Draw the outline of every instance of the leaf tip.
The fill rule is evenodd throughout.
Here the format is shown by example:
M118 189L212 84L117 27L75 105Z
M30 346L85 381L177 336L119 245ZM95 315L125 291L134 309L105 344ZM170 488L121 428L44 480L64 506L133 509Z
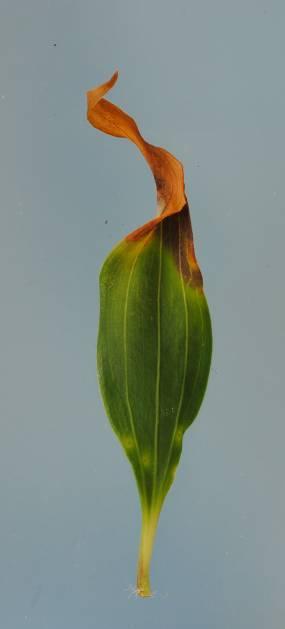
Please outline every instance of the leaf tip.
M111 77L111 78L102 84L91 89L86 92L87 104L87 120L92 123L92 113L97 104L106 93L114 86L118 79L119 73L117 69Z

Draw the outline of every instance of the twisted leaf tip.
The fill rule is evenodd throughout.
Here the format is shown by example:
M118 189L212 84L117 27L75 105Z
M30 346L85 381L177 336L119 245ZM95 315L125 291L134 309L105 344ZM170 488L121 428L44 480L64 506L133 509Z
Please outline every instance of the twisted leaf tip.
M108 81L97 87L87 92L87 118L91 125L97 129L115 137L127 138L137 146L146 160L153 174L157 192L157 216L126 236L126 240L139 240L155 230L160 223L169 217L180 212L184 214L183 219L184 227L180 244L182 266L184 278L199 287L203 282L202 277L195 254L193 235L187 199L185 194L184 171L181 162L169 152L163 148L155 146L144 140L134 119L118 107L103 97L115 84L118 78L117 70ZM178 239L178 229L174 227L175 220L168 236L169 244ZM177 242L174 242L173 247L177 251Z
M152 171L156 184L159 213L165 213L170 214L180 211L186 201L184 190L184 177L182 164L170 153L162 148L154 146L144 140L140 132L134 119L112 103L102 98L115 84L118 78L118 72L115 72L111 79L103 84L87 93L87 119L93 126L100 130L113 136L127 138L136 144L148 163Z

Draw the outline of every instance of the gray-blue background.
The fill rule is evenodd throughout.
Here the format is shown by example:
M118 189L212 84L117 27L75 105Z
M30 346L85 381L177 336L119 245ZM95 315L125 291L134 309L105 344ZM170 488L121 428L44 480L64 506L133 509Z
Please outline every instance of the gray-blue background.
M284 591L284 221L284 32L285 6L283 0L204 1L66 0L1 0L1 71L0 94L1 153L1 321L0 564L0 617L2 629L159 629L283 629L285 612ZM155 200L153 179L138 151L130 143L101 135L85 122L85 91L108 78L118 67L121 79L109 98L133 114L146 138L171 150L184 164L198 258L202 269L213 322L214 356L208 391L198 419L186 436L181 464L161 518L152 566L152 582L157 595L151 600L136 600L128 587L134 584L140 517L135 484L128 464L107 422L96 384L95 351L98 317L98 271L107 253L120 238L154 215Z

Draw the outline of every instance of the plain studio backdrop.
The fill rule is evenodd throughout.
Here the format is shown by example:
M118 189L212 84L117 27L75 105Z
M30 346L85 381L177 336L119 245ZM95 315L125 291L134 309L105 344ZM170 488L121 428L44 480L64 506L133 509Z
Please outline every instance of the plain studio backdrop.
M241 629L284 629L284 540L284 200L284 32L285 6L283 1L138 0L1 0L1 71L0 94L1 153L1 340L0 539L1 545L0 625L6 629ZM123 236L151 218L155 211L155 190L151 174L137 149L129 142L102 135L86 123L84 91L109 78L116 68L120 71L119 81L109 98L135 117L145 138L172 151L183 163L197 251L213 322L214 354L208 390L199 416L185 437L181 462L160 521L152 565L153 600L137 600L133 595L140 524L139 502L132 471L105 417L96 379L95 352L98 321L98 272L108 252Z

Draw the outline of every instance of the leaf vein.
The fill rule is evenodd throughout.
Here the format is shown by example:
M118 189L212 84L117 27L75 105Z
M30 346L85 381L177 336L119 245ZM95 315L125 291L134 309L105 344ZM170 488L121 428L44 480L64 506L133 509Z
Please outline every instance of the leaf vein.
M144 496L146 501L146 490L145 483L144 472L141 459L141 455L136 433L133 413L130 401L129 394L128 372L127 359L127 317L129 298L131 282L136 264L145 244L145 240L142 246L138 252L134 260L130 270L128 282L127 287L125 304L124 309L123 331L124 353L124 359L125 381L125 390L126 400L129 417L130 426L134 441L137 453L139 465L140 467L143 486Z
M153 495L153 502L155 499L156 488L158 472L158 458L159 436L159 421L160 399L160 375L161 353L161 287L162 265L162 244L163 226L163 222L160 223L160 235L159 258L158 280L157 301L157 363L156 378L155 401L155 416L154 439L154 464Z
M188 313L187 304L185 290L184 281L182 273L181 252L181 242L180 219L180 215L178 218L178 234L179 238L178 242L179 254L179 269L181 284L184 308L185 320L185 347L184 358L183 373L181 389L177 410L174 424L174 428L169 448L169 452L165 468L165 472L162 484L162 487L166 479L173 450L176 433L178 427L182 405L185 389L187 367L189 348L188 349L189 340L189 336Z

